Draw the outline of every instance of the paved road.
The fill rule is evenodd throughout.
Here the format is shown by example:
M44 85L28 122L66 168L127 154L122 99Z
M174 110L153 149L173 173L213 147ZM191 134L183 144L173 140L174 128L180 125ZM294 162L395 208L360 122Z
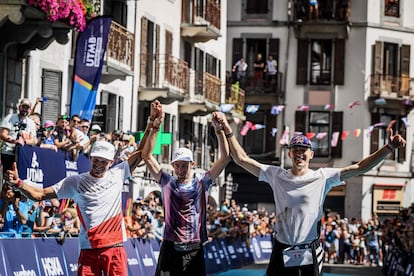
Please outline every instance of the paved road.
M323 276L379 276L383 275L381 268L377 267L372 267L349 265L336 265L324 264ZM262 264L256 264L244 267L243 269L232 270L216 274L216 276L263 276L265 272L267 265L266 263Z

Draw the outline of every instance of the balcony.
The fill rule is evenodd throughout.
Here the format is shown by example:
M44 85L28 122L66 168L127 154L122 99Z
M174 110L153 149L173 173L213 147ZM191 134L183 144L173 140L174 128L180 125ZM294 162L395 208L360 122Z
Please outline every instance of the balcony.
M246 102L250 103L251 102L264 103L281 104L284 98L284 94L282 90L283 74L282 72L277 72L275 76L268 77L265 73L262 79L255 79L253 73L249 73L244 79L239 80L239 86L244 92ZM234 72L226 83L233 84L237 82L236 74ZM228 86L227 90L231 89Z
M206 72L195 71L191 71L190 78L190 83L194 85L189 89L195 92L191 94L187 102L183 103L180 107L180 113L186 114L190 114L194 116L202 116L218 110L218 106L220 105L221 101L221 80L217 77L213 75Z
M370 89L369 104L372 112L373 108L378 108L380 107L386 109L399 110L403 114L407 113L413 108L412 101L414 98L414 92L413 87L414 83L412 78L407 75L399 76L395 76L379 74L375 74L370 76ZM383 98L387 102L383 105L379 106L374 102L379 98ZM400 108L403 106L404 108Z
M157 99L164 104L168 104L177 101L182 101L189 93L189 71L188 64L184 61L170 55L162 54L164 55L156 54L146 54L142 53L140 56L140 74L139 101L152 101Z
M69 40L68 34L72 27L59 21L52 22L47 19L46 14L36 8L29 6L25 0L0 0L0 52L4 51L7 46L13 45L13 47L17 47L17 58L22 58L27 56L31 50L39 49L44 51L54 40L60 44L66 44Z
M335 35L331 38L345 39L348 37L349 31L349 22L351 7L351 0L318 0L319 4L316 8L308 4L309 0L300 0L295 2L294 11L294 16L293 20L295 29L296 38L308 38L310 33L314 33L330 35Z
M204 42L208 41L212 39L216 39L221 36L220 32L221 20L221 6L218 0L206 0L202 1L188 0L183 0L182 5L181 35L187 38L193 42Z
M106 56L103 70L104 74L123 76L128 75L132 76L134 69L134 51L135 43L134 34L130 32L123 26L119 24L114 21L112 21L106 52Z

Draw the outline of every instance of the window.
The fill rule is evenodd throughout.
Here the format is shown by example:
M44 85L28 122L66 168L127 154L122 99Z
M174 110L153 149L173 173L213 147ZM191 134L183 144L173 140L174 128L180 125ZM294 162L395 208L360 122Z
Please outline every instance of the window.
M324 85L331 85L332 57L332 40L311 40L311 59L310 76L311 84Z
M312 144L312 148L315 153L315 157L342 158L342 142L340 138L343 130L343 112L317 111L296 111L295 118L295 131L305 133L303 134L314 133L314 136L311 140ZM331 140L334 133L339 133L339 138L335 147L331 145Z
M42 117L42 121L49 120L55 121L60 113L60 102L62 95L62 72L44 69L42 71L42 97L46 97L48 100L41 105L42 110L41 111Z
M384 15L387 16L394 17L398 17L400 16L399 11L400 9L399 0L385 0L384 5Z
M297 78L296 83L304 85L308 83L312 85L344 85L345 50L345 40L341 39L328 39L324 40L314 39L298 39L297 68Z
M266 0L247 0L246 7L246 13L251 14L264 14L268 13L268 1Z
M396 131L406 140L406 128L399 115L392 115L385 113L371 113L371 125L377 124L379 123L383 123L383 125L374 128L371 133L371 141L370 152L372 153L374 152L383 146L388 143L389 136L387 128L390 121L395 120L396 122L393 128L395 133ZM397 159L399 163L406 160L405 148L400 148L386 158L394 160Z

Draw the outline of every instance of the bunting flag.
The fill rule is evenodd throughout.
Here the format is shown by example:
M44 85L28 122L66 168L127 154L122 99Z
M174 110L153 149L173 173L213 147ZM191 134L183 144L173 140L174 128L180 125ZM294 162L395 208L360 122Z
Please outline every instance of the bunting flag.
M370 137L374 128L374 126L372 125L370 126L366 129L366 136L369 137Z
M246 136L249 130L253 124L252 122L248 121L246 121L240 132L241 137L242 136Z
M285 145L288 144L289 134L289 127L286 126L282 136L279 142L281 145Z
M74 70L74 78L70 110L70 114L71 116L75 114L79 115L81 118L91 120L93 116L93 112L96 104L96 96L101 77L104 57L108 40L111 23L111 18L105 17L97 17L89 21L84 31L80 33L77 40L76 55Z
M265 128L265 125L261 124L253 124L250 126L250 130L257 130Z
M308 132L307 134L306 132L306 136L309 140L313 138L314 136L315 138L316 133L312 132Z
M246 113L250 113L252 114L256 113L259 109L260 106L258 105L247 105L246 108Z
M300 105L296 108L299 110L304 111L308 111L309 110L309 106L305 105Z
M338 143L339 136L339 132L334 132L332 135L331 145L332 147L336 147Z
M326 137L328 134L327 132L320 132L322 133L318 133L316 136L317 139L320 140Z
M219 110L221 111L219 112L227 113L231 111L234 107L234 104L221 104Z
M278 131L278 129L276 128L272 128L271 133L272 137L275 137Z
M274 105L276 106L272 106L271 111L271 115L277 115L283 111L284 107L284 105L276 105L278 106Z
M359 128L357 129L355 129L353 133L354 133L354 137L359 137L361 133L361 129Z
M349 102L348 107L351 109L356 106L360 106L360 104L361 106L360 101L355 101L350 103Z
M344 141L347 137L349 135L349 131L343 131L341 136L341 140Z
M377 105L385 105L387 103L385 99L383 98L379 98L377 99L373 102Z
M235 119L233 119L237 126L240 122L240 118L236 117L233 118Z
M377 123L372 126L375 128L376 127L380 127L385 125L385 123L381 122Z
M407 117L404 117L400 119L403 121L403 122L406 128L410 126L408 123Z
M405 99L402 103L403 105L410 106L412 105L412 101L409 99Z
M334 105L332 104L326 104L324 107L325 110L333 110L334 109Z

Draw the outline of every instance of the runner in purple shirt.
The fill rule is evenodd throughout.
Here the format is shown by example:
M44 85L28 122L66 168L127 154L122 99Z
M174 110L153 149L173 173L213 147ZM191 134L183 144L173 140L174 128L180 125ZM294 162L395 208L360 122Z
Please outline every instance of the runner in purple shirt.
M218 113L213 113L212 121L219 143L220 157L206 173L193 177L192 168L194 164L192 151L186 148L179 148L174 152L171 163L175 172L175 176L170 175L162 170L160 165L152 155L159 127L165 117L160 103L152 103L157 105L159 112L156 118L149 118L153 123L153 127L143 148L142 157L153 177L158 181L162 188L163 201L165 212L165 230L158 261L156 275L180 275L206 275L204 256L202 244L207 240L206 229L206 214L208 190L212 183L219 175L229 162L229 148L222 129L216 118Z

